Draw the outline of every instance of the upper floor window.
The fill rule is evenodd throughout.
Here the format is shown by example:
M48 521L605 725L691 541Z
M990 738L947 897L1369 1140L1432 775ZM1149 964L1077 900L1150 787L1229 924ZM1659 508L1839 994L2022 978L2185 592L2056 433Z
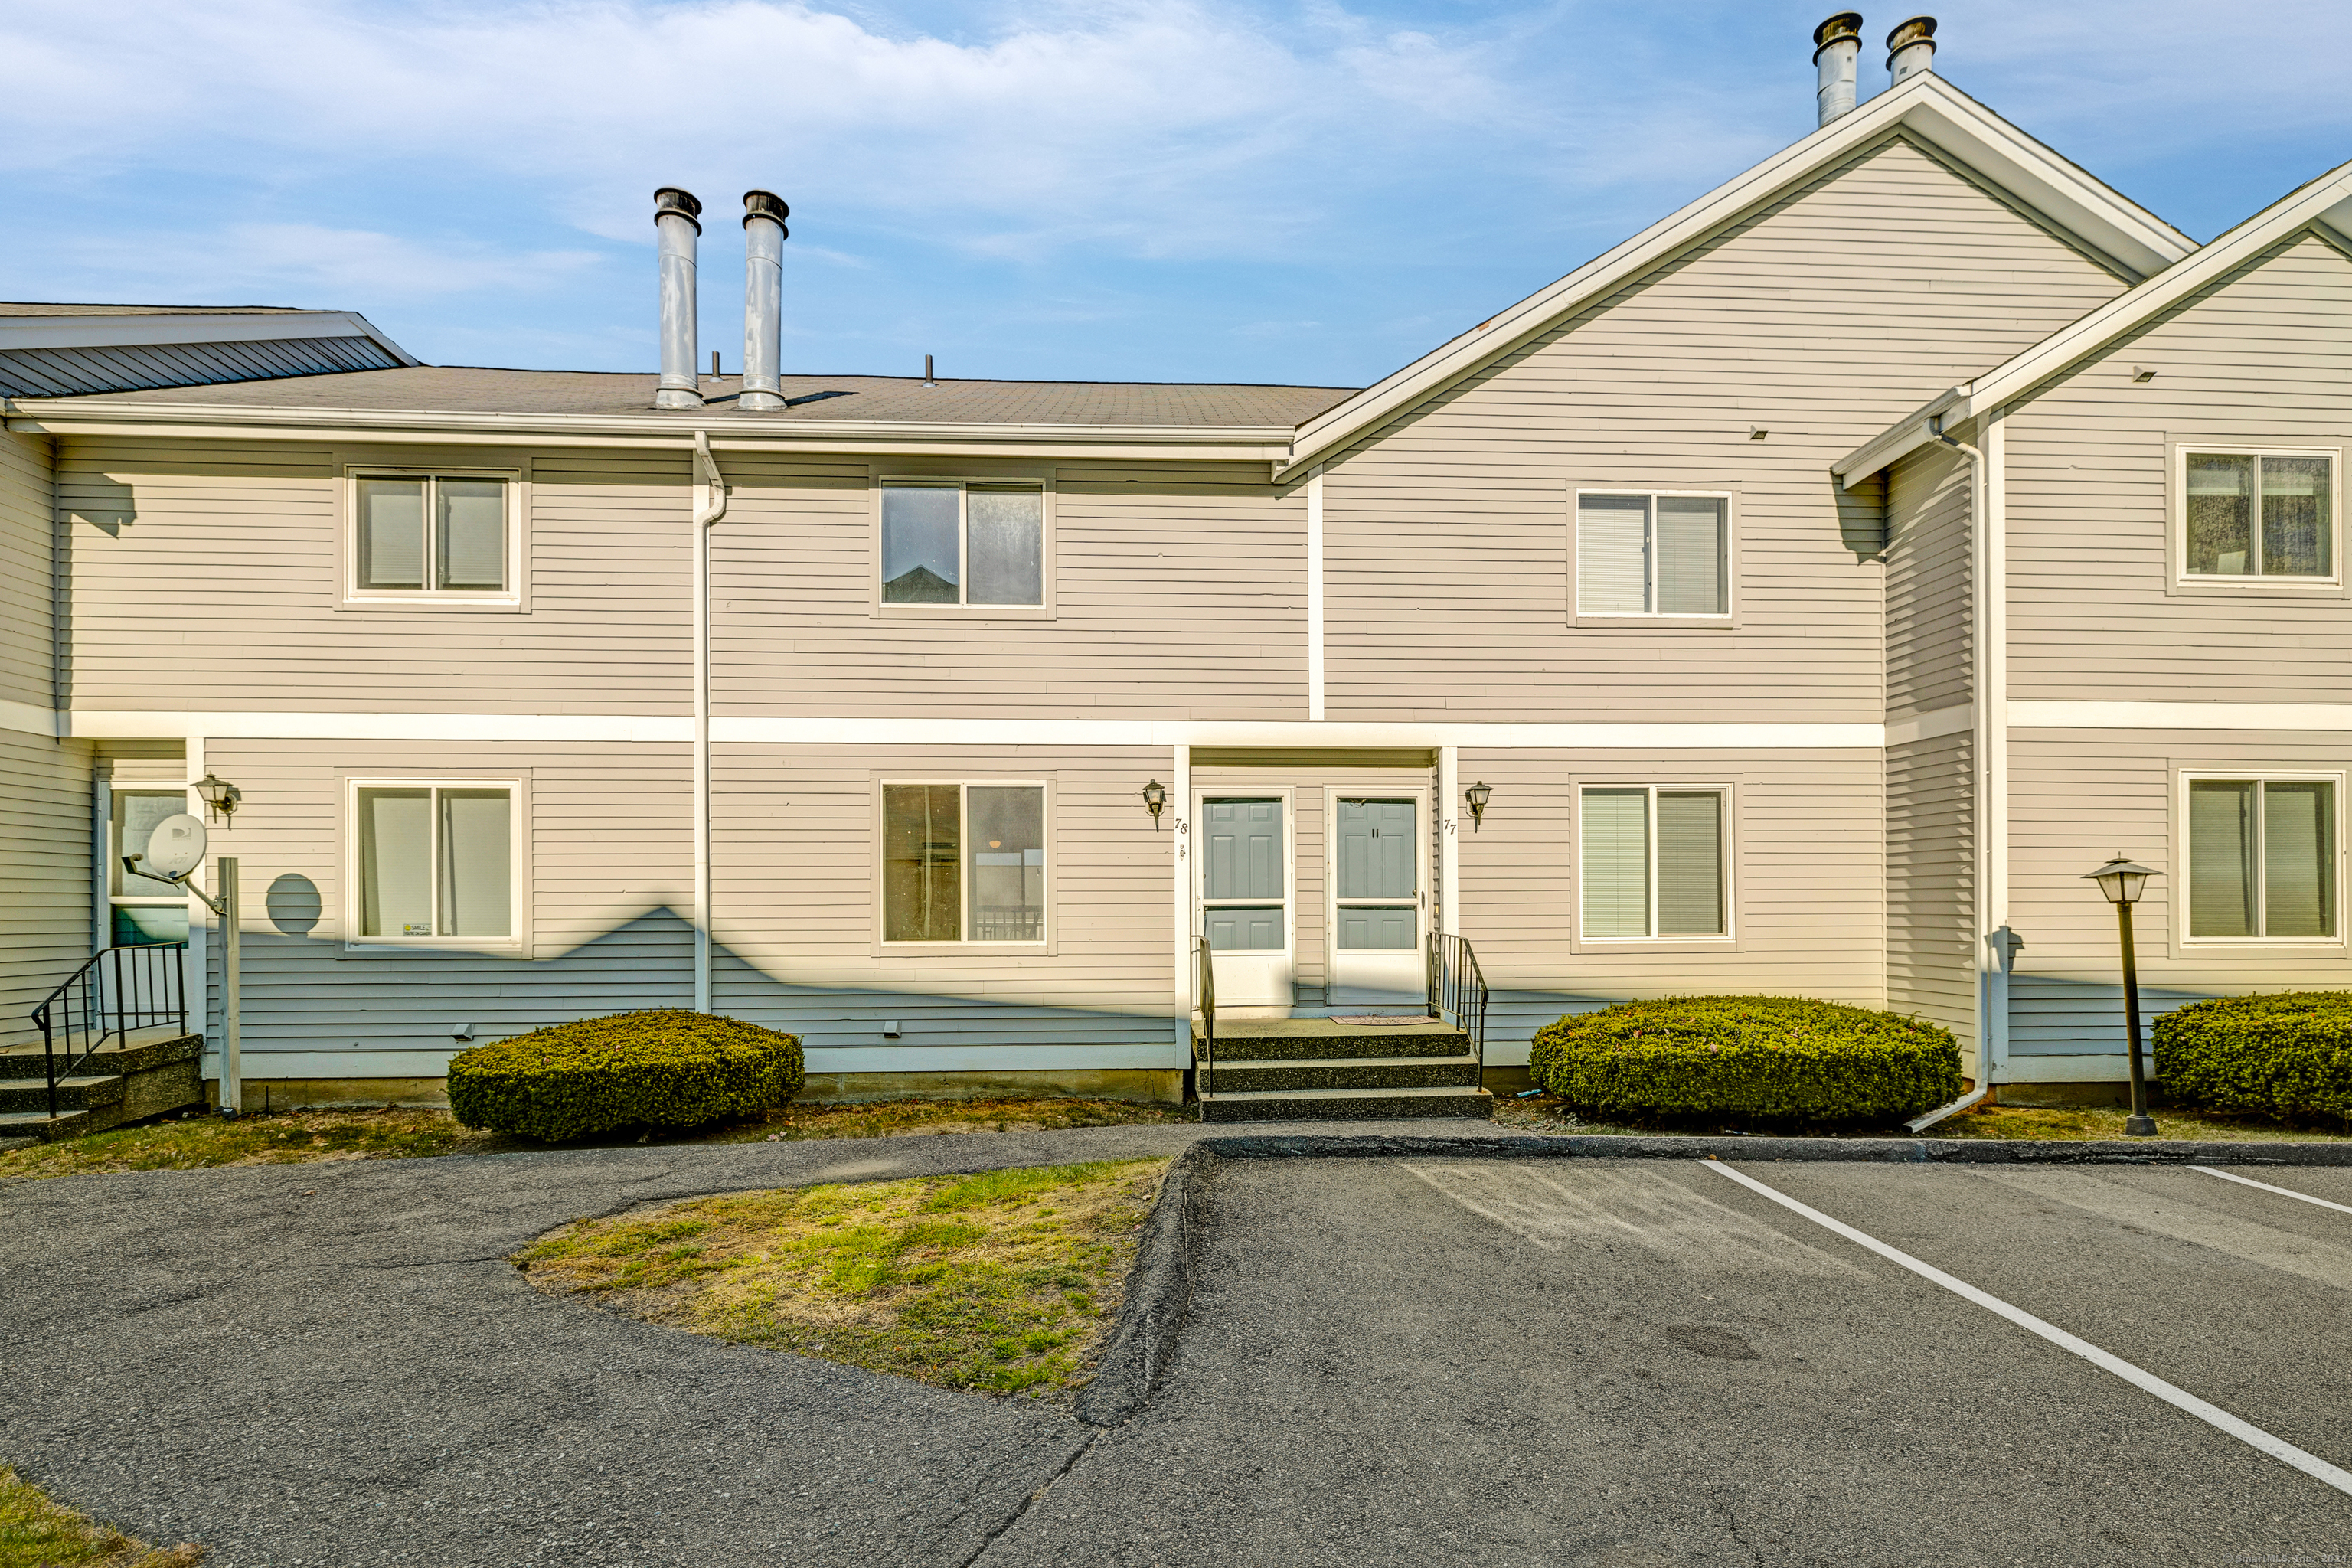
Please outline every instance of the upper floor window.
M1582 936L1587 939L1660 939L1725 936L1727 931L1727 791L1723 788L1610 785L1581 788L1579 825Z
M352 584L353 596L471 598L510 595L512 583L510 499L513 488L505 478L455 474L381 473L354 476Z
M887 605L932 605L983 606L1038 606L1044 604L1045 511L1043 489L1036 485L971 483L886 484L881 496L881 601Z
M1728 498L1719 494L1582 492L1577 503L1577 611L1581 616L1726 616L1729 614Z
M2257 450L2226 451L2183 451L2184 573L2193 578L2334 579L2335 575L2335 463L2331 455Z
M2189 875L2187 934L2192 939L2336 940L2337 924L2336 860L2337 853L2336 782L2333 777L2270 777L2255 778L2193 777L2186 780Z
M1045 789L1040 784L961 784L950 783L887 783L882 786L883 940L887 942L1043 942L1045 939Z

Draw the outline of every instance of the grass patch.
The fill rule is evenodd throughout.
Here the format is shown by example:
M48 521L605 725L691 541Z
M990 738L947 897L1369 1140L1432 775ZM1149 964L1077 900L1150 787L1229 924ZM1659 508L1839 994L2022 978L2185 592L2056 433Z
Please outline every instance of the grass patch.
M0 1568L180 1568L201 1563L204 1549L185 1543L167 1548L152 1547L51 1500L37 1488L19 1478L11 1468L0 1466Z
M214 1116L157 1121L0 1153L0 1179L332 1160L391 1159L571 1148L634 1146L642 1129L552 1144L462 1127L444 1110L299 1110L245 1116L229 1122ZM1192 1120L1180 1107L1120 1101L1043 1100L916 1100L783 1108L757 1120L680 1131L654 1131L646 1141L659 1144L868 1138L928 1133L1049 1131L1080 1127L1171 1123Z
M514 1258L533 1285L554 1295L583 1295L628 1315L733 1342L804 1354L949 1388L1036 1397L1070 1393L1086 1380L1104 1333L1115 1320L1139 1231L1168 1161L1157 1159L1002 1170L977 1174L773 1190L690 1200L640 1215L580 1221L543 1237Z

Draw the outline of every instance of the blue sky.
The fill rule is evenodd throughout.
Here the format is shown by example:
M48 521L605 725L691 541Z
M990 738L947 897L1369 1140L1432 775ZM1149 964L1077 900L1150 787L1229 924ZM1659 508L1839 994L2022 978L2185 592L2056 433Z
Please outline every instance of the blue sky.
M145 8L16 5L0 19L0 193L9 215L0 298L353 308L433 363L649 371L655 357L651 190L676 182L705 200L702 342L740 363L740 192L764 185L793 205L786 262L787 368L821 373L915 373L929 351L945 375L1363 384L1412 359L1811 129L1811 31L1830 5L1255 4L1051 5L643 0L461 5L193 0ZM1938 68L1955 83L2201 240L2352 154L2352 102L2339 78L2352 47L2352 5L2284 0L2260 14L2212 4L1979 0L1940 6ZM1884 89L1883 48L1864 48L1864 93ZM1908 9L1864 14L1872 45Z

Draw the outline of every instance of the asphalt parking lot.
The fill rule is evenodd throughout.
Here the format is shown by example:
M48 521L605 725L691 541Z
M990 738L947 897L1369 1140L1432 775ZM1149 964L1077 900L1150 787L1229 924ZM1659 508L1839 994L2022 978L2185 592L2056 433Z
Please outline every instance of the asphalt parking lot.
M1117 1564L2322 1562L2352 1559L2352 1214L2185 1168L1734 1163L1550 1158L1218 1159L1204 1175L1189 1317L1151 1402L1119 1427L677 1334L539 1295L515 1279L505 1255L554 1223L695 1192L1181 1151L1195 1129L1136 1129L171 1173L16 1184L0 1192L7 1249L0 1292L13 1342L0 1453L66 1500L152 1538L207 1542L215 1568L354 1563ZM2352 1207L2352 1167L2242 1168L2235 1174Z

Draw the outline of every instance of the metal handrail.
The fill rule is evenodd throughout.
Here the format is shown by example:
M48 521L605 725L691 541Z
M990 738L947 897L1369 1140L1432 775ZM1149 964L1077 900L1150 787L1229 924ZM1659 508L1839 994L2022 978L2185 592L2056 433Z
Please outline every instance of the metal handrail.
M186 1034L186 993L184 962L189 944L185 942L112 946L96 952L34 1009L31 1016L43 1034L49 1118L58 1117L58 1086L112 1039L127 1039L131 1030L174 1022L180 1034ZM61 1043L66 1060L62 1069L58 1063Z
M1205 1045L1205 1066L1197 1084L1214 1093L1215 1027L1215 1000L1213 955L1207 940L1197 935L1193 940L1195 968L1195 1006L1202 1018L1202 1036Z
M1470 942L1454 933L1433 932L1429 937L1427 953L1428 1007L1431 1014L1469 1035L1475 1058L1478 1084L1483 1087L1485 1061L1484 1029L1490 992Z

